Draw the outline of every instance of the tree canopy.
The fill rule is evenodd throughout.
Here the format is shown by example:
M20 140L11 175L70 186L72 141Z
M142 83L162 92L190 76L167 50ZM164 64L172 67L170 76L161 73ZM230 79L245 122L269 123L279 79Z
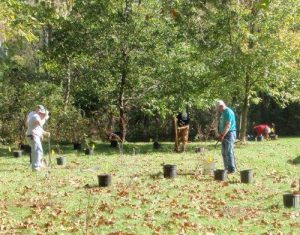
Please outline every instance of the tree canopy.
M264 102L264 97L268 97L282 108L299 103L300 21L299 1L265 0L216 1L212 0L171 1L113 0L94 1L88 0L26 1L7 0L0 2L0 94L2 139L8 141L12 140L22 142L26 114L38 104L43 102L53 113L50 125L58 140L76 141L86 132L90 135L111 130L120 130L123 139L142 123L148 136L158 135L157 128L165 128L168 133L168 117L187 107L197 119L199 112L207 113L217 99L223 99L233 107L240 121L240 138L244 140L253 120L249 120L249 110ZM209 124L202 115L203 120L199 120L197 127ZM153 129L145 129L151 123Z

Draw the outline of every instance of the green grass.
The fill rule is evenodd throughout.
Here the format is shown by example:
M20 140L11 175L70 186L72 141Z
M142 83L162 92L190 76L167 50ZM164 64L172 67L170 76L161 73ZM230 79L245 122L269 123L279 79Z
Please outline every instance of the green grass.
M68 159L68 167L60 167L55 164L56 158L52 158L53 168L35 173L30 170L28 156L18 159L11 157L6 147L1 148L0 167L0 234L114 234L175 234L275 234L281 233L300 234L300 209L296 210L283 208L282 196L285 192L296 191L291 186L292 182L300 178L300 164L289 163L300 155L299 138L286 138L275 141L257 143L253 142L246 145L236 145L237 166L239 170L252 168L255 173L255 183L248 185L239 183L239 173L230 176L229 183L215 182L211 176L198 174L192 175L180 175L174 180L162 179L161 173L163 163L176 164L181 173L194 173L196 168L212 155L217 162L217 167L222 168L220 146L215 150L213 142L189 144L189 153L178 154L172 153L173 143L164 143L161 151L153 151L151 144L145 143L127 144L124 148L124 155L120 156L117 150L111 149L107 143L99 143L96 147L96 155L86 156L82 153L73 152L71 146L66 146L64 152ZM100 166L98 173L111 173L113 177L113 185L108 188L97 188L97 174L79 170L93 167ZM204 156L194 153L195 146L207 146L208 151ZM137 154L132 154L134 147Z

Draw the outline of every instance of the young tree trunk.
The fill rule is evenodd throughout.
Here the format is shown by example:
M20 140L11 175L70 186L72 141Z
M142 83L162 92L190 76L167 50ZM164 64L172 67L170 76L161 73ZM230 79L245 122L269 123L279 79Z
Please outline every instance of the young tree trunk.
M245 96L242 108L242 115L241 124L240 139L242 142L246 142L247 140L247 132L246 134L247 130L248 112L249 108L248 102L249 103L247 98Z
M68 61L67 74L65 84L65 90L64 105L64 109L66 109L69 103L71 90L71 64L69 59Z
M251 75L250 71L246 68L245 84L244 87L245 91L243 103L242 108L241 126L240 135L240 139L243 143L247 141L247 131L248 115L250 100L250 93L252 85L251 82ZM249 32L254 35L255 29L255 23L252 21L250 21L249 26ZM250 50L254 48L255 44L255 42L251 39L249 39L248 43L248 47ZM251 10L253 18L256 16L257 12L252 1L252 10Z
M242 106L241 117L241 126L240 135L240 139L242 142L246 142L247 140L247 131L248 113L249 109L250 91L250 78L248 74L246 74L245 89L245 94Z
M126 81L126 76L125 78L122 74L121 80L121 84L119 98L119 125L120 131L122 134L121 138L123 142L125 141L127 132L127 122L126 111L124 97L124 89Z
M119 105L119 127L122 134L121 138L123 142L125 141L127 133L127 126L128 122L127 117L127 104L125 98L125 89L127 81L128 72L129 56L127 49L126 43L124 43L122 48L121 71L120 88L119 93L119 97L118 101ZM131 7L132 1L128 0L125 0L124 17L124 24L126 25L128 22L129 16L131 13Z
M123 142L125 141L127 132L127 119L126 110L127 112L126 104L124 96L125 96L125 87L127 78L127 74L128 56L124 49L123 51L123 67L121 73L120 85L119 98L118 103L119 101L119 127L122 134L121 138Z

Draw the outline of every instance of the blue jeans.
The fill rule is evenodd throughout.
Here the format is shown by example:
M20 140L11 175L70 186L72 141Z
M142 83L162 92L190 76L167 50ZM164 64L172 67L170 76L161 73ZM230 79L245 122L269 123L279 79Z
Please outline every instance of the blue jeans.
M227 133L222 142L222 153L224 165L225 170L226 170L229 172L235 172L236 170L235 158L234 153L234 145L236 138L236 133L235 131L231 131Z
M36 169L42 167L43 151L42 143L41 142L41 138L36 136L35 136L31 138L27 138L27 140L30 144L31 148L31 165L32 169Z

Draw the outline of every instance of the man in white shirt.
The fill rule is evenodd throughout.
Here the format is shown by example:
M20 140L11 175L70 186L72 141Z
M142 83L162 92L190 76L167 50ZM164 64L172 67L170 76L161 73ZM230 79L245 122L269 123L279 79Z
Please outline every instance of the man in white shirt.
M43 130L43 126L45 123L46 119L47 111L44 107L40 107L34 112L36 113L30 113L28 116L27 124L28 128L26 132L26 137L29 144L30 142L31 150L31 166L33 171L38 171L41 169L42 165L43 151L42 144L42 140L44 136L50 137L50 133Z
M37 114L39 110L46 110L46 116L44 120L43 119L41 125L42 123L42 127L49 118L49 114L48 110L45 109L43 105L38 105L36 108L36 110L29 113L27 117L26 124L28 126L29 121L31 117L35 114Z

